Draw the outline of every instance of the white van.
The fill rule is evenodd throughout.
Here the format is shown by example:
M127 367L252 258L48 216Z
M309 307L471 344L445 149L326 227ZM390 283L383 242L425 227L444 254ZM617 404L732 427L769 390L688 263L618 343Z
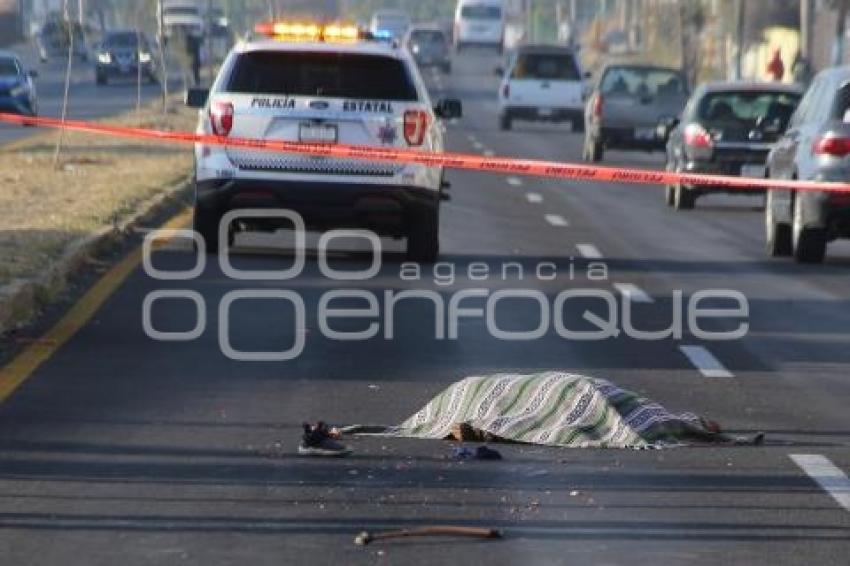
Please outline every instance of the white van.
M495 47L501 54L503 47L505 24L505 9L501 0L459 0L456 8L454 24L454 37L455 47L458 52L468 46L480 46Z

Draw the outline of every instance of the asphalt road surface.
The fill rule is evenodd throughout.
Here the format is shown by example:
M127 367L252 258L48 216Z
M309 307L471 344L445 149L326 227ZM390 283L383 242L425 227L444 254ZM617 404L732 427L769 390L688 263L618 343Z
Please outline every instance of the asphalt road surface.
M68 118L86 120L107 117L134 109L137 101L137 85L134 79L115 79L107 85L99 86L95 85L94 65L92 61L84 62L76 58L73 62L69 93ZM66 60L51 58L45 63L39 62L34 48L28 44L21 44L10 49L20 56L27 70L36 70L40 74L35 80L39 103L39 115L60 118L65 85ZM39 130L6 124L0 124L0 145L29 136ZM142 103L155 99L161 95L161 86L144 83L141 86ZM171 71L169 84L179 85L178 77Z
M312 256L299 277L287 282L230 280L213 261L192 281L155 281L137 268L95 315L0 407L0 553L7 564L122 564L579 564L846 564L850 546L850 509L845 475L850 471L850 283L850 246L834 244L824 266L803 266L764 257L760 197L706 196L693 211L677 213L663 205L662 188L567 182L450 171L452 200L444 205L442 219L443 260L456 266L456 280L445 286L426 270L419 282L399 278L400 245L389 241L379 274L365 281L337 284L322 276ZM763 447L698 447L655 451L567 450L501 445L501 462L453 462L448 441L353 439L354 456L334 461L296 457L301 421L322 419L337 423L399 423L452 381L473 374L561 369L603 377L649 396L671 409L706 414L736 433L767 432ZM321 294L339 287L372 291L430 289L447 297L470 288L540 290L549 298L566 289L600 289L633 297L635 327L658 330L670 324L677 289L687 298L704 289L732 289L748 298L750 330L744 339L722 342L701 340L686 330L681 340L642 341L624 336L603 341L566 341L550 331L541 339L521 343L492 338L479 318L462 319L457 340L434 340L433 310L414 302L396 309L393 340L331 341L318 333L316 315ZM566 127L518 123L510 134L498 131L492 56L470 52L457 61L454 75L428 80L433 90L462 97L467 115L447 128L449 150L577 161L582 139ZM199 338L185 342L157 342L144 335L141 316L144 296L160 289L190 289L202 296L208 325ZM289 362L229 361L218 348L219 305L226 292L252 289L297 291L306 303L306 322L294 323L293 308L282 301L242 300L233 304L229 336L237 350L274 351L305 339L303 355ZM352 543L357 532L444 523L502 528L505 541L411 540L359 547ZM190 300L160 302L153 310L153 326L160 331L190 331L197 317ZM240 237L236 245L251 247L234 260L242 269L277 269L291 265L292 255L272 247L259 254L260 238ZM540 315L531 301L501 301L496 318L504 329L533 329ZM153 257L159 269L190 269L195 260L189 244L176 240ZM612 164L660 167L662 156L611 152L605 158ZM601 311L597 300L570 301L563 316L579 329L584 310ZM339 269L364 269L369 257L338 253L332 264ZM607 265L608 280L590 282L585 274L590 261ZM559 276L553 281L533 275L540 262L555 262ZM468 266L483 261L493 272L483 281L469 277ZM500 273L505 263L520 263L527 272L503 282ZM364 320L338 323L347 330L366 328ZM717 321L713 330L733 328L738 321Z

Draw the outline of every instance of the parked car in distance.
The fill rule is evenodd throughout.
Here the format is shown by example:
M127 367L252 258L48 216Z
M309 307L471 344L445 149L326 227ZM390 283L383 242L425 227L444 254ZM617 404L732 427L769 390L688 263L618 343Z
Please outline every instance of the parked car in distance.
M9 51L0 51L0 112L4 112L32 116L38 116L38 103L34 79L38 76L36 71L26 71L17 55Z
M404 44L408 49L419 67L436 67L449 74L452 67L449 41L442 28L436 25L417 25L410 28L405 37Z
M505 12L502 0L458 0L455 11L454 26L454 43L456 50L460 53L465 47L474 46L495 48L498 53L502 53L504 44L505 26Z
M846 182L850 179L850 66L826 69L818 74L794 114L787 129L769 153L767 161L768 174L771 179L781 179ZM850 193L804 192L772 189L768 191L765 213L767 252L773 256L793 256L800 263L820 263L825 259L827 244L831 241L850 238Z
M72 54L82 61L88 61L88 49L83 28L78 22L71 22L70 27L71 33L68 32L68 24L59 18L52 17L45 22L35 37L37 51L41 62L45 63L52 57L68 58L69 42L73 39Z
M582 131L584 127L584 79L590 76L582 72L576 52L572 48L550 45L522 45L510 56L506 68L498 67L495 72L502 78L498 93L500 129L510 130L515 120L554 122L571 122L574 131Z
M603 69L598 80L588 97L585 109L585 139L583 156L586 161L598 162L602 160L606 149L657 151L664 150L667 141L659 131L659 124L670 123L679 117L688 99L687 81L680 70L649 65L611 64Z
M802 94L801 86L780 83L721 82L705 84L699 87L688 102L680 120L674 125L667 144L666 170L678 172L728 175L765 178L768 152L785 130ZM693 208L698 197L712 192L725 192L722 188L710 186L691 186L679 184L665 187L665 201L678 210Z

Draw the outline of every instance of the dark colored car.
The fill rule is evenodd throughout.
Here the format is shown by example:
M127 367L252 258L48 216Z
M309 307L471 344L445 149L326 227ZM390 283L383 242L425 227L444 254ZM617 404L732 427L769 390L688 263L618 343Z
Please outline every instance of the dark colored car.
M16 55L10 52L0 51L0 111L10 113L33 116L38 115L38 107L36 91L33 79L38 75L35 71L25 72L20 60Z
M432 24L432 26L414 26L407 32L404 43L409 50L420 67L438 67L445 73L451 73L450 43L442 28Z
M689 101L678 123L669 125L673 127L667 146L667 170L688 173L714 174L766 178L765 164L769 151L785 130L802 95L800 86L776 83L728 82L707 84L699 87ZM711 186L691 186L679 184L665 187L665 197L667 204L678 209L691 209L700 195L724 190Z
M668 123L680 115L688 99L688 91L685 77L679 70L647 65L612 64L605 68L589 97L585 109L585 129L584 160L596 162L600 161L606 149L658 151L665 149L666 140L657 134L659 124Z
M846 182L850 179L850 67L840 67L825 70L818 74L791 119L788 128L770 152L767 162L769 178L776 179ZM825 257L827 244L833 240L850 238L850 195L815 191L799 192L772 189L768 192L765 219L768 253L773 256L793 255L798 262L821 263Z
M157 68L152 49L145 36L141 33L133 30L107 32L97 51L95 72L97 85L104 85L108 83L109 79L119 77L136 78L140 71L143 78L152 83L157 82Z

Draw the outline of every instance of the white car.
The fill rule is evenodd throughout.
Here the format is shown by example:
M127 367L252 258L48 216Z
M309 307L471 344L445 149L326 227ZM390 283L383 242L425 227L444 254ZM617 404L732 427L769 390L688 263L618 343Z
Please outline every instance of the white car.
M370 24L370 31L375 37L400 40L406 33L411 25L411 19L405 12L397 10L382 10L375 13L372 18Z
M415 63L406 49L385 43L358 41L356 27L350 35L334 25L332 34L317 26L274 24L273 30L309 32L309 38L284 37L239 44L229 53L210 91L194 88L187 93L187 104L201 109L197 133L228 137L404 148L443 152L445 128L440 120L460 117L461 106L458 100L443 100L433 106ZM262 207L293 210L303 217L308 229L363 228L391 237L407 237L408 256L415 261L435 261L439 252L438 227L443 184L443 168L411 164L353 160L267 152L234 147L197 144L195 148L195 230L203 237L208 251L218 250L218 225L223 215L233 209ZM345 36L348 41L332 41Z
M502 0L459 0L456 7L454 22L454 37L455 47L458 52L468 46L476 46L493 47L501 54L504 45L505 25L505 12Z
M538 45L520 46L510 57L506 68L498 67L495 72L502 77L498 95L500 124L501 130L510 130L514 120L554 122L571 122L573 131L584 131L584 103L586 74L582 73L578 57L573 49L558 46Z

